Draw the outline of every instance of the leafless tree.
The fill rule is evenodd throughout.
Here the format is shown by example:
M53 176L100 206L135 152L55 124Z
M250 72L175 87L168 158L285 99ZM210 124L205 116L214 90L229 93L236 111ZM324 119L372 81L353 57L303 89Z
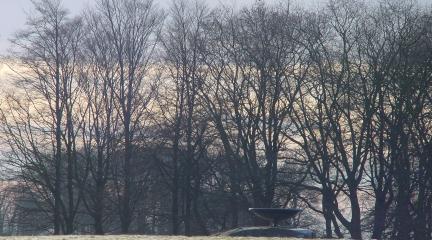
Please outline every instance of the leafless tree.
M132 174L132 165L134 139L139 129L143 116L149 110L149 104L155 93L154 84L151 72L153 61L152 57L155 49L156 39L160 30L162 20L161 16L154 8L152 1L132 0L123 1L101 0L98 4L99 19L108 41L108 47L113 49L115 65L117 69L114 77L109 84L110 90L115 98L114 106L119 115L119 118L122 126L123 146L124 155L122 159L121 169L117 169L114 175L118 192L117 196L119 201L118 209L121 222L121 229L123 233L127 233L131 222L133 218L133 212L135 200L131 188L135 178Z
M197 1L172 1L165 26L163 13L156 8L151 0L99 0L79 18L71 18L56 0L34 1L35 13L29 17L26 29L18 33L12 41L15 47L12 69L17 77L14 85L17 91L8 93L0 104L1 144L8 146L3 155L6 167L18 184L15 224L32 222L31 213L45 220L33 226L56 234L93 231L98 235L106 232L139 233L207 234L248 224L264 224L248 215L247 207L286 207L308 206L311 222L325 221L325 237L342 237L347 233L357 240L371 233L373 238L428 239L432 232L432 167L431 98L432 72L431 13L408 0L385 0L370 6L359 1L330 0L322 13L294 8L290 4L268 5L261 2L236 10L226 7L211 9Z
M370 82L363 76L362 67L364 63L359 51L358 40L359 33L357 25L362 21L362 11L365 7L355 2L349 3L345 1L330 1L328 8L328 15L311 15L305 30L306 37L304 43L308 51L313 64L309 70L307 83L302 87L300 97L297 101L293 117L300 139L292 138L291 140L299 145L305 152L304 156L309 161L312 179L322 186L316 190L316 185L309 187L322 193L322 206L320 211L324 216L326 223L326 236L330 238L332 233L331 224L333 224L336 233L340 238L342 235L338 225L338 221L347 228L353 238L361 239L361 201L359 194L362 187L366 161L369 153L370 146L371 122L376 108L375 103L377 96L377 91L369 86ZM340 202L343 198L342 195L346 196L350 205L350 220L344 216Z
M104 234L103 225L106 211L107 185L111 172L110 167L113 160L113 154L118 148L118 140L115 136L118 134L119 124L119 117L114 105L115 101L114 91L111 87L113 81L117 73L117 68L115 60L115 52L109 45L108 36L104 29L105 26L99 20L99 14L88 12L85 17L86 21L87 33L84 43L84 56L86 65L83 67L82 76L83 80L81 84L83 95L83 107L81 112L85 120L81 128L84 158L86 163L83 172L88 172L88 181L84 182L81 186L85 192L84 204L87 210L94 220L95 234ZM85 173L81 179L86 179Z
M36 191L43 195L46 201L51 201L53 213L54 234L58 234L62 231L69 234L74 231L73 224L80 197L74 196L74 167L76 163L75 147L76 129L76 120L72 117L77 96L76 91L75 67L77 64L78 52L77 48L80 40L80 19L68 19L67 11L62 8L59 1L44 1L34 1L36 13L28 18L27 29L17 34L12 42L18 50L16 54L19 59L19 65L23 71L19 72L20 78L16 85L23 89L22 96L9 96L9 101L6 107L2 110L3 128L5 136L14 156L14 160L10 164L17 168L28 169L22 173L29 175L23 176L32 189L40 189ZM66 197L61 191L66 182L67 192ZM64 167L68 168L64 179ZM65 146L66 152L62 151Z
M173 1L170 10L170 19L162 42L164 47L165 55L165 66L170 82L166 84L173 94L171 104L173 116L166 116L171 119L173 132L172 137L173 158L172 171L172 228L173 234L179 234L179 206L184 205L183 213L184 231L186 235L190 235L192 230L192 221L194 217L202 233L208 233L198 209L200 198L200 187L201 183L200 168L200 163L205 153L207 143L205 137L209 120L203 113L198 96L199 85L205 77L206 71L203 64L200 51L204 43L204 26L209 17L209 11L205 6L197 2ZM180 202L179 197L183 198Z
M224 148L229 167L230 186L233 194L233 202L240 203L232 214L234 215L249 206L262 207L271 207L275 204L274 199L276 190L278 186L278 168L281 149L285 149L287 138L282 131L290 127L289 116L293 101L298 95L300 85L304 77L304 50L296 40L300 33L296 28L300 17L294 12L290 12L289 6L271 7L258 3L249 9L245 9L236 15L225 8L220 10L228 13L217 15L209 25L210 30L209 41L204 50L204 56L209 75L202 85L200 93L206 106L208 114L212 117L213 125Z

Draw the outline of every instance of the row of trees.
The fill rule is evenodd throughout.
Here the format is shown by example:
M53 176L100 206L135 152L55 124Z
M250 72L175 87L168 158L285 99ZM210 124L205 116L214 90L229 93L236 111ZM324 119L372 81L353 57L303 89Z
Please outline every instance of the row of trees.
M212 10L197 2L173 1L167 15L146 0L101 0L79 17L71 18L58 1L42 0L35 3L35 14L29 17L27 29L19 33L12 42L17 50L13 53L16 91L4 97L1 107L1 120L5 173L13 181L16 207L12 218L18 226L31 221L28 212L39 218L36 228L59 234L93 232L101 235L106 232L137 233L207 234L251 223L247 207L303 207L307 209L300 217L300 223L322 232L327 237L349 235L356 240L370 234L373 238L414 239L430 239L432 232L431 88L432 80L432 14L409 2L383 1L371 7L357 1L331 0L323 13L294 9L289 5L269 6L259 2L239 11L223 7ZM253 224L263 224L254 218Z

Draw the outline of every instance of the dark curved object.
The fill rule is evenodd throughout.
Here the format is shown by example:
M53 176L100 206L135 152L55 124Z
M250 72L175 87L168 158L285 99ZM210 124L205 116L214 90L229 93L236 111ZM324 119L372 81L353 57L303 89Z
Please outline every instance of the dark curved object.
M292 229L283 227L242 227L234 229L221 233L217 234L217 236L245 237L283 237L288 238L286 237L305 238L314 238L316 237L314 232L310 230L297 228Z
M249 211L261 218L272 222L274 227L276 227L278 222L283 220L288 219L293 217L301 211L303 211L301 209L291 208L249 208Z

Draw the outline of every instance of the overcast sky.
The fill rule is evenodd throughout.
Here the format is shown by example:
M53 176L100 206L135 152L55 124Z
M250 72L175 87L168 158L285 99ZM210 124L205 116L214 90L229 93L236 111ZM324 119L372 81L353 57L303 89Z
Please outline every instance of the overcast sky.
M26 12L28 13L32 8L31 0L0 0L0 54L6 53L9 46L9 40L15 32L24 27L26 19ZM72 14L78 14L85 8L91 5L96 0L63 0L64 6L71 11ZM238 7L254 3L257 0L200 0L208 3L213 6L219 4L229 4ZM306 4L315 6L323 2L325 0L301 0ZM162 7L166 7L172 0L154 0L153 2ZM264 0L265 2L272 3L280 2L280 0Z
M24 27L26 19L26 12L28 13L32 8L31 0L0 0L0 54L5 54L9 46L9 40L15 32ZM91 5L96 0L63 0L64 6L71 11L72 14L78 14L85 8ZM200 1L204 1L213 6L220 4L228 4L238 8L243 6L251 4L258 0L198 0ZM326 0L296 0L294 4L302 5L309 8L320 8L325 4ZM154 3L162 7L166 7L172 0L154 0ZM288 0L261 0L267 3L277 3L286 1ZM432 0L417 0L421 3L432 3ZM376 0L366 0L371 2L378 1Z

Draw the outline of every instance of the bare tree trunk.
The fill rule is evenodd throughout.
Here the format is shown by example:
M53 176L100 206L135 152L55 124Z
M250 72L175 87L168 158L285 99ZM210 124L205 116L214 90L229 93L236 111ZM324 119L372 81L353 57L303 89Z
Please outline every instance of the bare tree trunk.
M325 237L328 238L332 238L332 222L333 218L332 209L332 204L331 202L332 200L330 195L329 197L329 193L325 193L328 191L324 191L322 198L322 209L325 221L326 230L326 234Z
M410 202L410 188L411 184L409 179L410 171L408 152L408 140L409 136L405 134L403 127L407 117L406 113L402 112L403 106L403 102L396 105L396 110L398 113L398 118L394 126L391 127L391 139L390 145L392 153L392 157L395 164L394 175L397 188L397 192L395 197L396 207L395 209L394 238L400 240L405 239L409 239L412 221L409 208Z
M362 239L361 222L361 215L358 197L357 194L357 189L350 189L350 193L351 211L351 227L349 230L352 238L355 239Z
M171 209L172 219L171 217L172 233L174 235L179 235L179 203L178 199L179 193L179 166L178 162L179 154L179 146L180 132L181 118L177 112L176 116L176 120L174 132L173 151L173 174L172 197ZM180 103L179 109L175 111L182 112L182 103ZM183 99L182 95L180 99Z
M54 211L54 234L56 235L60 234L60 221L61 223L60 215L61 203L62 175L61 171L62 167L62 141L61 143L62 132L61 128L62 122L62 109L60 105L61 103L61 88L62 84L60 81L60 67L59 44L59 32L57 19L56 18L55 27L55 78L55 140L56 144L55 157L55 176Z
M124 153L124 167L123 171L124 177L123 181L122 203L121 201L122 206L121 211L122 209L121 216L121 233L128 233L130 225L132 220L130 196L131 178L131 163L132 149L132 145L131 141L132 139L130 131L130 118L129 113L126 113L124 117L125 117L124 128L125 133L124 134L124 141L125 146Z
M382 236L385 229L387 208L385 205L386 202L385 195L384 198L380 196L376 196L376 199L374 209L374 223L373 227L372 238L377 239L381 239Z

